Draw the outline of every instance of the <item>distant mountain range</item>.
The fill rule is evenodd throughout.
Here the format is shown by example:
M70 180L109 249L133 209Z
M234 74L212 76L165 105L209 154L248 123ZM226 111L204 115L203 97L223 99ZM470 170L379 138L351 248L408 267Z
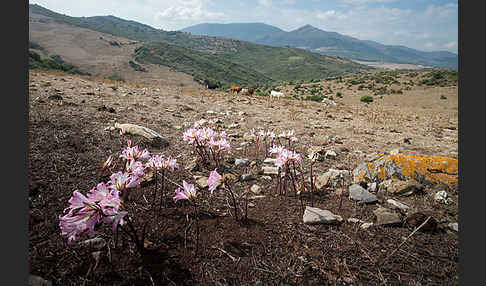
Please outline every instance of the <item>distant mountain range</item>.
M197 35L202 35L231 38L277 47L290 47L299 48L326 55L340 57L346 59L364 61L377 61L406 64L412 64L453 69L458 69L458 55L445 51L429 52L421 51L403 46L395 45L385 45L372 41L359 39L333 32L324 31L310 25L306 25L295 30L287 32L273 26L262 23L249 23L215 24L204 23L185 28L180 31Z

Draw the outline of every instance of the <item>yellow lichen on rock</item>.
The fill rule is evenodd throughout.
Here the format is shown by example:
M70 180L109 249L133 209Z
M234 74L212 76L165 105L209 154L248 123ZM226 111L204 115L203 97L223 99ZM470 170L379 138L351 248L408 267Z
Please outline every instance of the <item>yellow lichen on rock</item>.
M391 155L389 154L383 154L378 158L370 162L360 164L353 172L355 182L379 182L394 178L405 181L413 179L421 183L443 183L450 186L457 185L458 181L458 160L453 158L437 156L423 156L400 154Z
M435 183L442 182L449 185L458 183L458 160L453 158L437 156L421 156L401 154L396 155L389 155L388 160L395 162L402 171L403 176L409 179L416 179L420 176L427 180Z

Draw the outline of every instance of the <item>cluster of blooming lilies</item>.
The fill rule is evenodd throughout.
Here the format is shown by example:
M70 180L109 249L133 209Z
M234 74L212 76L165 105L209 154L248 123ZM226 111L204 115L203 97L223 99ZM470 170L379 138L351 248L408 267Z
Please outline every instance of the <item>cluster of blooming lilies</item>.
M288 141L288 147L291 148L292 143L298 141L297 137L294 136L294 130L290 130L286 132L284 131L277 135L271 130L264 131L266 130L261 129L257 132L253 127L249 132L249 134L253 140L255 145L254 155L257 157L262 146L265 151L265 157L269 154L267 153L268 149L268 146L273 146L275 143L282 144L280 139Z
M122 149L119 159L122 170L112 173L108 182L102 182L88 192L86 196L76 189L69 201L69 205L64 211L64 215L59 217L59 224L62 236L66 236L70 245L75 240L83 233L93 236L97 228L104 223L111 224L115 235L118 228L122 229L135 243L139 249L143 249L143 233L140 241L131 221L126 206L130 189L140 186L140 179L147 174L147 170L154 172L155 184L152 207L154 207L157 195L157 176L160 171L162 175L162 191L159 208L162 204L165 187L164 181L166 172L172 172L179 167L177 160L169 156L165 158L160 155L152 154L146 149L142 150L137 146L132 146L131 140L126 140L126 147ZM214 160L216 168L210 172L207 182L211 196L217 190L226 191L232 198L235 218L238 222L237 200L238 196L234 193L231 187L231 182L224 173L224 168L220 168L220 161L223 152L230 152L230 146L225 131L218 132L211 128L213 121L201 120L194 122L194 128L187 129L183 134L183 140L194 146L194 150L202 159L208 163ZM303 209L301 190L305 188L301 155L291 149L292 143L298 141L293 131L283 132L277 137L273 131L255 131L253 128L250 132L258 151L262 142L265 146L265 154L276 154L274 163L278 170L278 176L277 189L280 194L287 193L287 181L291 182L295 192L299 197ZM191 224L196 221L197 231L196 254L199 236L198 212L197 207L198 187L183 180L182 186L176 189L172 201L186 200L191 202L194 208L194 219ZM111 154L101 167L101 173L107 170L114 171L116 164ZM311 193L313 188L312 165L316 158L315 154L311 154ZM274 145L281 142L281 138L288 140L287 149L282 145ZM301 180L299 180L296 164L300 167ZM121 130L122 146L125 133ZM129 230L125 229L124 224L128 224ZM271 143L271 147L267 148L267 143ZM247 209L244 216L247 220ZM242 194L248 196L248 191Z
M218 169L220 165L220 160L223 152L230 152L231 148L225 131L218 132L211 128L215 121L202 119L195 122L194 127L187 130L183 133L183 140L189 144L193 145L195 151L201 160L209 165L212 160Z
M132 146L131 140L126 140L127 146L122 151L119 157L122 162L123 170L112 173L108 182L101 182L94 188L88 191L86 195L82 194L78 189L74 191L72 196L68 201L70 205L63 211L64 215L59 217L59 224L62 236L66 236L69 244L76 240L81 234L86 233L90 236L95 235L95 229L103 223L111 223L113 232L116 232L118 227L122 228L127 222L130 223L130 219L127 212L125 202L127 200L130 189L135 188L140 186L140 179L146 175L146 170L150 169L156 172L162 170L172 171L178 167L176 160L170 157L164 158L160 155L156 155L152 156L147 149L140 150L138 146ZM111 154L106 161L102 164L101 172L114 169L116 164Z

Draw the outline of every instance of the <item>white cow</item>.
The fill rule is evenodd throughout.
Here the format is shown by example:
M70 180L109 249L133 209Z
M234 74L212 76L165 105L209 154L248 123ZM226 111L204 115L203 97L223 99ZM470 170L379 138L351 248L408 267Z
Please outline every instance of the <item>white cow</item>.
M285 95L281 92L277 92L279 91L272 90L270 94L271 96L271 98L276 97L277 97L279 100L281 96L282 97Z

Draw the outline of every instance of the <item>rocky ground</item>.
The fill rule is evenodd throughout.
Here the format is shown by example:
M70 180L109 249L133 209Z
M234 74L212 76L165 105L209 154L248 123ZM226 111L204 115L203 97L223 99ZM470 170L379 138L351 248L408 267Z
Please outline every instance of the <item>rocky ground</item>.
M312 285L457 285L459 276L457 223L458 219L458 187L454 184L429 184L417 181L409 194L386 192L384 184L356 184L352 177L345 176L344 188L328 172L333 169L350 173L363 163L379 158L381 153L423 156L441 156L458 159L458 87L414 86L400 94L380 95L370 105L359 101L360 97L369 92L334 81L318 83L342 92L342 98L333 98L338 105L331 107L320 102L239 95L187 85L152 85L146 82L118 82L95 78L34 70L29 72L29 258L31 274L59 285ZM153 180L137 190L130 205L136 227L140 230L144 222L151 221L146 240L147 252L142 256L128 242L114 249L105 245L99 250L79 245L67 246L65 238L60 236L58 219L75 189L85 193L99 182L99 169L106 156L121 151L118 131L108 128L116 123L130 123L150 128L163 136L169 146L153 145L143 137L133 136L133 141L153 152L175 157L181 167L170 176L173 182L195 182L198 178L208 176L209 170L193 168L191 149L182 139L182 134L197 119L214 119L230 135L232 151L223 163L238 179L234 188L239 194L253 186L246 222L237 222L230 216L201 215L199 248L196 256L193 227L185 234L191 209L166 199L166 206L154 217L145 200L153 191ZM270 130L276 132L294 130L298 141L295 149L305 157L310 148L328 155L314 165L314 174L324 179L312 202L308 193L303 195L303 203L319 210L308 208L304 216L299 199L294 194L280 195L275 191L276 175L262 173L264 155L255 156L247 134L251 128ZM210 205L205 187L201 186L201 204L210 211L211 206L226 209L225 199L219 198ZM327 209L331 223L309 223L309 214ZM110 228L100 230L100 237L110 242ZM438 191L445 191L448 197L439 202L435 198ZM304 175L309 177L309 162L304 158ZM248 164L236 165L240 158L248 158ZM280 89L287 93L292 87L287 86Z

